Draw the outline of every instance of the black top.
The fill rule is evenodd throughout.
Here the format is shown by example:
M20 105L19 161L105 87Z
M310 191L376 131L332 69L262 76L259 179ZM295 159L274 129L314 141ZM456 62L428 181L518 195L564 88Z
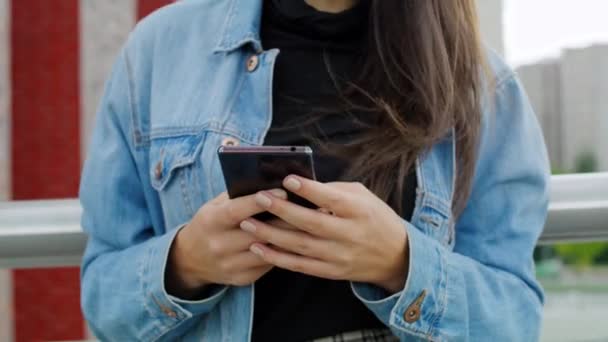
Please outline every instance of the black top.
M293 125L306 121L319 105L336 104L338 92L328 71L328 62L334 75L341 82L355 78L367 27L368 3L364 0L354 8L337 14L319 12L306 4L304 0L265 0L264 5L261 30L262 43L265 49L279 48L280 52L275 63L273 85L273 121L264 145L311 145L315 151L315 168L317 179L323 182L339 180L348 164L347 160L321 154L310 139L311 135L336 143L345 142L350 136L361 132L362 128L353 123L352 117L342 114L325 116L315 125ZM347 281L335 281L318 278L275 268L255 283L255 295L253 331L253 341L304 341L316 338L331 336L344 332L385 327L353 294ZM413 171L406 181L403 218L409 219L413 210L416 184L415 174Z

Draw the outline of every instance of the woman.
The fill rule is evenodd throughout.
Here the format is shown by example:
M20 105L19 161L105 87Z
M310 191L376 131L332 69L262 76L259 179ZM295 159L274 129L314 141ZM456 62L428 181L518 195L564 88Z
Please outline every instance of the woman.
M479 42L473 1L405 0L196 0L178 2L151 15L137 26L117 60L99 110L97 125L81 184L84 228L90 236L82 268L82 300L84 313L95 334L103 340L305 341L318 339L356 341L412 340L455 341L529 341L538 340L543 294L534 277L532 251L544 223L547 207L548 161L539 127L516 76L495 56L484 52ZM315 203L321 210L307 209L286 201L283 188L232 199L227 197L216 151L220 145L247 145L312 145L316 153L317 181L291 175L284 180L284 188ZM266 210L278 218L264 223L251 217Z

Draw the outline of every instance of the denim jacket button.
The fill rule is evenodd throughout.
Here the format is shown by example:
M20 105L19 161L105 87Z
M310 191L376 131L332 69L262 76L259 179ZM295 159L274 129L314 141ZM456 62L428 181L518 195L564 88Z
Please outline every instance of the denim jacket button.
M256 70L259 63L259 57L256 55L251 55L247 60L246 67L248 72L250 72L250 73Z
M421 315L421 307L422 303L426 296L426 290L423 290L419 295L409 306L406 310L403 316L404 320L408 323L413 323L417 321L420 317Z
M162 167L163 169L162 161L159 161L156 165L154 171L154 176L157 180L161 178L162 176Z
M176 318L177 317L177 313L174 311L168 308L164 309L166 310L163 310L166 315L172 318Z
M227 137L223 139L221 145L224 146L237 146L239 145L239 141L236 139L231 137Z

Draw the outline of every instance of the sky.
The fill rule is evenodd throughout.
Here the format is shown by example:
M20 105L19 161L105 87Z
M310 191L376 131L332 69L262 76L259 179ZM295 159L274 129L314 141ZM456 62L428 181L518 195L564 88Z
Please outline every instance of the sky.
M504 28L506 57L510 64L515 66L539 60L547 57L558 56L561 49L571 47L582 47L601 42L608 43L608 0L504 0Z

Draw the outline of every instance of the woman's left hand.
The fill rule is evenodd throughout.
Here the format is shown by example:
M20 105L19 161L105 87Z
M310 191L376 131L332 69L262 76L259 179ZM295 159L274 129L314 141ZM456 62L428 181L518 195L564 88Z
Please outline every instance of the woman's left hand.
M254 243L249 249L267 262L281 268L323 278L371 283L385 289L394 294L403 288L408 271L408 261L409 255L406 232L402 219L388 205L359 183L322 183L296 176L289 176L282 182L285 188L317 205L321 210L309 209L280 198L272 196L269 192L259 192L255 201L293 228L287 229L271 222L266 223L250 218L241 223L241 228L255 235L260 240L269 244Z

